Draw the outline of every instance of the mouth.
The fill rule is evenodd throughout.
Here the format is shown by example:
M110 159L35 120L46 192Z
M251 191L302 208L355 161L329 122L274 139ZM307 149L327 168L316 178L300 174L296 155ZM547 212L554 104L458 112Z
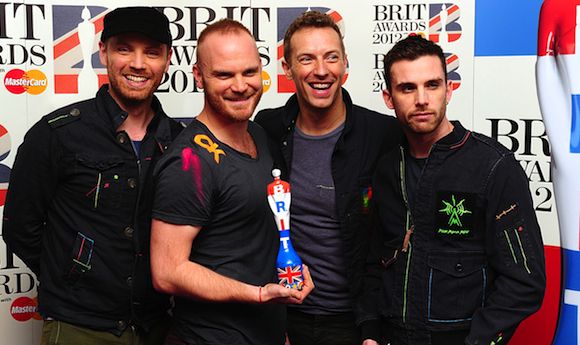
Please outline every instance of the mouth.
M136 75L127 74L123 76L130 82L134 84L141 84L146 82L149 78L144 76L140 76Z
M333 83L309 83L310 87L314 88L313 89L322 91L327 90L331 87Z

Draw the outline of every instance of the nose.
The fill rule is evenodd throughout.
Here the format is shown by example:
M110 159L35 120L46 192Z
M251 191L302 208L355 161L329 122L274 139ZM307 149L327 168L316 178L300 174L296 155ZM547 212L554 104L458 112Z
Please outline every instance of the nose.
M247 90L248 86L247 82L243 76L236 76L233 80L231 87L232 91L236 92L237 93L243 93Z
M417 89L416 98L416 105L419 106L424 106L428 104L429 103L429 99L428 94L425 88L421 88L421 87Z
M324 60L320 60L316 62L316 67L315 65L314 73L316 76L320 76L322 77L326 76L329 72L328 73L328 68Z
M130 67L136 69L143 69L145 65L145 57L143 53L141 52L134 52L132 58L130 62Z

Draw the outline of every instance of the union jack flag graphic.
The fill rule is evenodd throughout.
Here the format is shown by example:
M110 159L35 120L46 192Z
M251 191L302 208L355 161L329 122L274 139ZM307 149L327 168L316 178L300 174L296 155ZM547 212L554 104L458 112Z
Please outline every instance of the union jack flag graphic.
M282 268L277 268L279 284L288 288L301 289L303 285L303 278L300 264L295 266L289 266Z
M84 65L78 26L84 21L82 12L85 6L54 5L52 9L53 15L53 43L54 65L54 85L56 94L76 94L79 90L78 76ZM97 6L87 6L90 16L87 20L94 25L91 60L90 62L97 75L99 85L105 84L108 80L106 70L99 60L98 48L98 44L103 27L103 23L104 17L109 10L108 8Z
M440 39L440 35L442 31L446 34L445 41L450 42L456 41L461 37L462 31L461 25L457 22L460 17L460 9L456 4L448 3L441 3L437 4L429 4L429 40L439 43Z
M4 165L0 163L0 206L4 205L9 182L10 175L11 169ZM11 147L11 143L10 136L8 132L4 127L0 125L0 160L3 160L9 155Z
M452 53L444 53L446 59L448 80L452 80L452 87L454 91L459 88L461 84L461 76L457 71L460 65L459 62L459 58L456 54Z

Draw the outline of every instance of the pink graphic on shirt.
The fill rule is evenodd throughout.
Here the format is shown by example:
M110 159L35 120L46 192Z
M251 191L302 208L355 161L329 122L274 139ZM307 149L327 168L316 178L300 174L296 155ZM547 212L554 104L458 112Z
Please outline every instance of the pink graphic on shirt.
M204 196L202 180L202 170L199 158L195 152L190 148L184 148L181 155L182 157L182 170L191 172L194 184L196 188L196 195L200 203L203 203L205 199Z

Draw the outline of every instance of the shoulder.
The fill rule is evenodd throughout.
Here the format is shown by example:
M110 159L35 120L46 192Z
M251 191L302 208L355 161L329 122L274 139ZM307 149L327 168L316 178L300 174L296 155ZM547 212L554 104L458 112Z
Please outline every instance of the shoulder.
M95 99L90 99L84 101L76 102L60 108L50 113L42 118L41 121L47 124L51 128L55 129L74 123L83 118L90 117L96 113L96 106Z
M476 132L471 132L471 137L473 141L477 144L479 150L487 152L492 155L497 156L499 158L509 156L513 156L513 152L496 140L486 135Z
M357 105L353 105L351 115L354 131L364 131L364 135L375 140L380 140L390 144L387 146L395 146L395 144L399 143L403 135L400 125L395 117L374 111Z
M256 115L253 122L259 124L267 133L271 135L281 130L284 126L284 122L285 106L275 108L271 108L260 110Z

